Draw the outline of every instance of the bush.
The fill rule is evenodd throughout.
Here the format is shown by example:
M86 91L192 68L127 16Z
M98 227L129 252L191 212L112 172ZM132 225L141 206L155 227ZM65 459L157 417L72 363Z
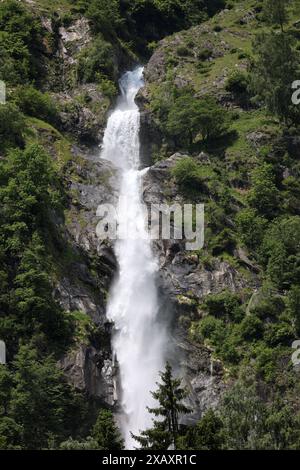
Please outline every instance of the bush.
M210 408L202 417L201 419L195 427L190 427L187 433L182 440L182 446L179 447L183 449L212 450L220 450L224 442L223 425L222 421L218 415Z
M292 324L282 321L278 323L272 323L267 325L265 335L265 340L268 345L272 347L276 347L278 345L284 345L289 347L291 345L292 341L295 337L295 333Z
M179 45L176 51L177 55L182 56L180 57L184 57L192 55L192 53L188 48L187 46L183 45L180 46Z
M216 235L213 239L211 244L210 244L212 251L213 256L217 256L220 255L225 252L232 254L236 246L235 234L232 230L228 228L224 228L223 230Z
M293 284L297 285L300 281L300 216L294 216L275 220L265 235L261 250L261 258L263 263L267 268L267 274L273 283L280 289L287 289Z
M215 25L213 29L215 32L221 32L223 28L219 25Z
M94 32L101 33L106 35L110 35L114 33L121 20L119 0L91 0L87 9L86 16L92 21Z
M25 127L25 122L23 114L18 110L16 106L10 103L8 103L5 105L0 104L0 151L6 151L8 148L13 147L23 146L23 134Z
M235 294L225 289L223 292L216 294L211 294L206 297L204 303L204 307L208 314L217 317L229 320L238 321L242 320L243 314L240 298Z
M169 135L182 144L192 145L197 135L201 134L203 140L208 141L214 138L217 138L223 135L228 131L229 123L229 113L225 109L218 105L213 97L209 96L199 99L195 98L191 89L187 87L179 91L175 96L174 100L169 106L165 127Z
M247 340L253 340L258 339L262 336L263 330L263 322L257 317L253 315L249 315L245 317L241 323L240 327L240 331L243 338Z
M204 61L210 58L212 51L210 49L204 48L202 49L198 52L198 56L199 60Z
M243 94L247 93L249 81L248 75L244 72L240 71L235 71L227 80L227 81L225 85L225 89L230 92L236 94Z
M251 207L256 210L259 214L268 218L272 218L276 213L278 209L279 203L279 199L280 195L278 190L275 184L275 176L272 165L264 163L252 172L252 186L248 196L248 201Z
M176 182L182 189L191 187L196 189L200 189L202 182L201 178L199 174L200 167L194 160L193 158L189 157L185 157L180 159L172 169L172 176L175 178Z
M0 54L1 58L0 67L0 78L9 83L16 84L27 82L38 77L41 66L42 30L41 26L37 19L24 8L18 1L11 0L0 3Z
M19 88L16 93L15 101L18 106L24 114L38 118L51 123L55 123L57 120L57 110L53 100L48 93L42 93L33 87L31 86L25 86Z
M259 301L257 305L255 305L251 311L256 316L265 322L275 321L279 319L280 316L283 312L285 308L285 303L283 299L278 295L273 295L267 294Z
M213 344L218 346L222 345L226 336L226 328L223 321L212 316L208 315L202 319L199 323L198 328L200 335L203 339L207 339L211 340Z
M113 48L110 43L107 42L99 36L94 40L92 45L87 47L80 52L78 60L77 72L78 72L78 80L84 83L96 82L100 83L103 79L103 75L110 80L114 80L116 74Z
M242 210L237 214L236 219L238 229L240 236L242 240L250 249L255 249L261 245L263 238L267 225L267 220L263 217L259 216L254 208L247 208Z
M28 49L20 39L11 35L4 31L0 31L0 54L1 58L0 67L0 79L6 82L14 85L28 80L30 75L30 54Z
M103 94L111 100L117 96L118 92L118 90L114 82L104 77L100 79L100 86L103 93Z

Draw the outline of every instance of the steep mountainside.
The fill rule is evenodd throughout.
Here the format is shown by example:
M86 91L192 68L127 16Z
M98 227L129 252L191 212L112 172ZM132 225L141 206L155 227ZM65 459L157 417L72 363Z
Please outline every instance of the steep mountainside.
M111 325L105 315L109 288L118 268L111 242L96 239L97 206L117 201L118 171L110 162L98 159L106 121L118 95L118 79L123 71L143 62L145 83L136 100L141 112L141 159L148 169L144 176L143 193L145 203L205 203L205 244L201 250L185 251L184 240L164 240L153 243L159 266L160 315L168 322L171 332L170 361L183 380L193 412L183 419L178 447L186 449L299 448L299 376L291 360L293 342L300 335L300 264L299 112L296 105L290 109L291 83L299 77L300 25L300 1L290 2L282 31L277 19L270 25L260 0L173 2L168 9L163 1L57 1L27 0L21 3L9 0L0 3L0 77L7 85L7 104L0 104L0 262L0 338L6 341L8 365L0 368L0 448L107 448L93 427L98 415L104 427L113 424L112 415L103 410L119 412L118 369L111 352ZM274 87L267 69L272 66L278 88ZM275 44L264 57L263 43ZM276 43L279 37L281 45L288 43L284 54ZM258 87L259 77L265 80L265 86ZM218 436L212 442L202 436Z

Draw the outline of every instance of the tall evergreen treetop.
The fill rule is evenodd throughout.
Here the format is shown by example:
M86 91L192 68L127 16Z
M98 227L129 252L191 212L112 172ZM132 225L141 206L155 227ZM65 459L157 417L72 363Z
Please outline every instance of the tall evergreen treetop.
M181 379L173 377L172 368L167 361L165 371L160 373L161 383L157 383L158 387L157 391L152 392L152 396L158 401L158 406L154 408L148 408L149 412L160 419L153 419L153 428L148 430L142 431L140 436L133 435L134 439L140 444L142 448L161 450L166 449L172 445L176 450L177 444L177 439L179 432L179 415L191 413L191 409L184 405L183 401L188 395L187 390L181 386Z

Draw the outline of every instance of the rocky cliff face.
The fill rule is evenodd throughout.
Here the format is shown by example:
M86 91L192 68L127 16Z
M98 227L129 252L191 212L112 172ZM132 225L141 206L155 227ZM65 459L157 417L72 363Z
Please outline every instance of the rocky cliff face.
M113 363L110 347L111 326L107 322L105 316L106 296L116 270L116 263L110 243L99 243L96 236L96 211L99 204L114 201L118 180L115 169L109 163L98 160L99 150L73 145L70 157L64 167L65 182L69 198L69 204L65 216L65 222L61 221L60 229L76 260L68 263L56 285L54 295L67 311L79 310L89 316L97 331L88 341L81 342L61 360L61 364L68 378L76 387L110 406L117 406L116 380L117 372ZM258 283L256 271L244 252L238 251L237 256L249 274L245 278L236 267L216 256L210 264L206 262L200 251L190 252L185 250L184 240L155 241L154 248L160 267L158 283L162 301L161 316L170 326L177 359L174 364L183 375L190 392L190 399L195 414L188 419L197 419L205 409L216 406L223 392L228 385L223 365L212 357L212 351L205 345L196 343L188 336L190 322L201 317L200 303L206 295L228 289L233 292L238 292L247 287L254 289ZM209 62L222 57L233 48L231 43L223 40L212 28L204 25L187 33L181 33L163 41L151 59L145 70L146 85L137 98L141 113L141 143L142 165L150 167L144 178L144 201L148 203L184 202L171 175L171 169L184 155L177 153L153 165L153 158L157 150L161 148L164 138L149 110L152 87L165 79L170 58L170 51L184 45L192 34L194 41L191 54L186 58L177 58L178 66L175 65L176 85L182 86L195 80L195 76L188 73L190 64L193 68L205 50L204 62ZM93 83L79 87L68 86L56 93L57 100L62 105L61 124L64 131L73 134L82 142L99 144L103 135L108 107L107 102ZM58 31L60 36L58 55L64 70L71 70L78 50L90 41L88 26L84 20ZM228 73L225 66L215 78L219 100L230 102L230 96L224 89L224 81ZM88 104L83 104L79 98L83 93L89 96ZM198 92L205 92L209 80L204 80ZM200 154L197 160L208 162L210 155ZM235 41L235 32L228 30L226 35ZM247 33L238 40L248 41ZM262 145L255 136L255 145ZM243 59L239 66L243 68Z
M55 18L42 17L42 25L52 37L52 42L45 44L45 50L49 49L45 59L47 71L44 88L49 90L56 101L59 111L59 131L47 124L42 124L37 121L31 123L38 142L42 144L55 161L63 180L66 199L66 207L63 216L55 214L56 234L58 256L53 295L66 312L78 312L88 326L88 332L83 326L84 334L76 334L75 343L70 351L61 359L60 364L70 382L89 397L111 407L116 406L117 400L115 379L116 375L110 344L110 339L112 326L107 321L105 314L107 293L116 270L116 262L111 245L105 242L100 243L96 235L96 227L99 220L96 214L100 204L114 201L118 177L115 169L108 163L99 159L100 147L110 103L96 83L80 84L74 78L79 52L91 44L92 38L88 21L84 17L67 26L57 26ZM78 330L82 329L79 322Z
M114 199L114 187L116 180L114 169L106 162L99 161L99 149L95 155L79 152L75 161L69 162L69 171L66 175L69 192L71 196L63 229L65 240L75 260L68 264L57 284L54 295L66 311L80 311L87 315L92 323L92 332L88 340L83 342L78 341L76 346L61 360L61 365L70 381L77 388L85 392L91 397L99 399L107 405L112 406L116 405L116 387L115 380L116 374L110 345L111 325L106 321L105 310L107 293L116 269L116 263L112 248L109 244L99 242L96 235L96 227L99 220L96 214L99 204L110 202Z
M215 258L210 266L206 264L200 250L196 252L186 250L184 239L177 240L159 240L154 243L154 249L159 262L159 288L162 298L162 315L169 324L172 331L173 345L172 354L177 358L173 364L183 375L190 394L190 403L195 413L188 418L197 420L202 412L209 408L217 405L224 391L228 385L222 364L218 361L213 359L212 352L209 348L194 342L188 334L190 321L201 318L203 313L199 307L206 295L219 293L226 289L233 292L238 292L247 287L254 288L259 283L251 265L247 267L249 274L248 279L227 262ZM144 201L148 204L167 204L171 202L182 205L185 201L180 195L171 174L171 168L185 155L179 154L174 154L166 160L154 164L148 171L144 179Z
M219 103L228 108L239 110L242 116L248 112L243 102L226 90L225 84L233 69L244 71L248 59L241 53L241 48L247 48L251 40L251 28L255 19L255 11L234 10L234 18L240 17L241 25L245 26L237 31L235 24L231 19L233 12L225 9L210 22L170 36L160 42L144 71L145 86L140 92L137 99L141 112L141 151L144 158L143 163L150 167L144 178L144 199L147 204L185 203L170 172L176 163L187 155L178 153L165 157L164 144L165 138L151 109L151 102L158 87L169 82L179 88L188 85L193 87L197 97L212 92ZM255 290L260 284L257 268L242 248L236 247L234 256L238 263L234 264L216 256L208 262L205 256L205 250L185 251L185 240L155 241L154 248L160 264L159 286L164 302L162 308L162 316L169 316L177 359L174 364L183 374L190 393L190 399L194 412L190 419L197 419L207 408L216 406L226 388L230 385L223 366L219 361L213 359L213 353L206 345L197 343L190 338L189 327L193 321L202 318L201 304L207 295L219 293L226 289L237 294L246 289ZM254 130L245 136L250 154L254 157L262 146L270 141L270 134ZM223 158L228 169L236 161L243 161L244 155L239 153L233 156L231 149L226 149ZM192 156L199 164L209 165L213 158L210 154L202 153ZM250 158L245 165L249 165Z

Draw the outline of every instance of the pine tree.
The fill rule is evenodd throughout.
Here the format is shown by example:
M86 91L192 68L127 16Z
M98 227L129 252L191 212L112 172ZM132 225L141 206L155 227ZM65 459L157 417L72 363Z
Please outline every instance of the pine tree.
M99 447L97 448L104 450L120 450L124 449L124 443L119 430L114 421L114 418L112 412L108 410L100 410L97 420L93 428L92 433L92 437Z
M187 407L182 403L188 394L185 388L181 387L181 379L173 377L172 368L167 361L165 371L160 373L161 383L157 383L158 387L158 391L151 392L154 399L158 402L159 406L152 408L148 408L149 412L159 419L153 419L153 428L141 432L141 436L132 435L136 441L140 444L142 449L146 449L165 450L172 445L176 450L177 444L177 439L179 432L179 424L178 419L180 414L187 414L191 412L191 409Z

